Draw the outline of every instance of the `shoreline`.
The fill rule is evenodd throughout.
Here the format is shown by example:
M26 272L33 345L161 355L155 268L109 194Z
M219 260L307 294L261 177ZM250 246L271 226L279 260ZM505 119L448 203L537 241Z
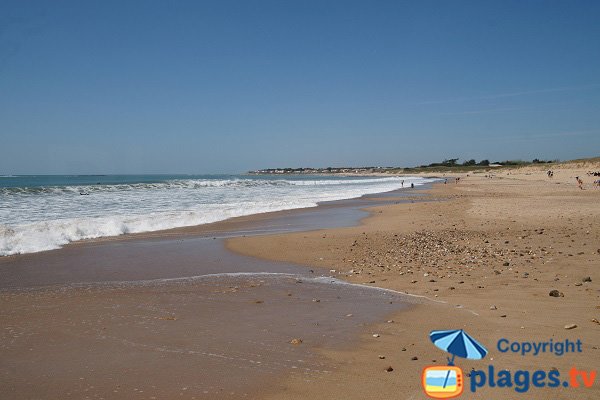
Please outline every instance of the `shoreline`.
M93 393L104 398L130 398L131 391L149 393L161 399L193 393L198 398L260 398L279 389L277 382L289 375L305 376L309 373L327 376L336 365L325 363L316 350L323 348L343 350L352 347L359 331L396 310L405 309L422 300L358 285L332 284L330 278L294 264L266 262L235 255L224 248L223 238L236 233L235 228L274 232L283 226L286 230L330 226L352 226L364 215L363 206L403 201L406 195L397 192L325 204L319 207L258 215L209 227L201 226L185 232L82 243L51 251L18 256L3 263L0 317L7 328L0 336L5 345L2 351L3 391L13 398L63 397L68 393ZM152 376L151 382L140 380L139 373L114 374L122 368ZM182 382L181 387L173 387L169 375L176 372ZM289 343L292 338L301 338L304 343L298 346ZM162 373L166 365L171 374ZM20 286L10 287L11 280Z
M354 210L368 209L368 214L341 215L339 227L321 229L324 219L345 206L329 205L248 216L196 227L72 244L62 249L19 256L22 260L49 260L49 256L83 253L93 256L99 247L111 249L102 256L114 261L119 248L125 249L124 257L141 264L135 274L148 275L147 264L160 266L162 252L186 249L188 256L177 259L165 254L165 262L182 264L181 277L190 276L199 259L218 265L231 256L218 244L225 239L227 249L249 256L243 263L264 269L264 260L275 261L276 270L287 264L294 271L328 271L334 278L370 287L387 289L427 298L399 311L387 313L381 306L356 313L341 310L360 303L355 298L330 294L330 301L316 302L310 290L298 298L279 295L293 291L294 282L272 283L253 278L240 284L225 280L217 284L222 299L243 299L232 310L278 303L300 306L288 324L291 328L304 318L303 326L318 320L335 341L321 346L314 336L292 350L302 352L316 350L313 367L298 373L289 364L268 380L268 385L248 391L244 397L274 399L395 397L404 392L406 397L423 398L419 376L424 365L445 365L445 354L430 343L426 335L431 329L465 329L487 346L491 354L483 361L459 361L464 371L493 364L502 369L557 368L565 373L573 363L580 368L594 369L600 345L596 326L591 321L598 298L597 279L592 265L597 259L576 268L579 275L591 275L592 281L578 285L567 269L574 267L559 245L551 249L548 240L558 240L567 218L575 218L586 230L571 228L567 234L581 246L589 246L600 238L597 228L600 219L596 206L599 192L591 190L580 192L569 181L571 172L557 171L557 179L549 183L536 171L493 178L462 175L461 184L436 184L426 191L405 189L399 198L383 193L346 201L355 204ZM112 289L95 298L88 288L72 289L81 295L70 300L63 294L48 298L13 297L13 307L2 309L4 319L33 322L55 317L52 313L34 314L30 307L42 309L59 299L66 311L76 309L78 302L87 305L75 314L84 320L100 312L102 303L129 304L118 314L136 324L148 324L137 316L136 303L147 305L152 329L166 330L161 324L179 320L196 325L193 313L202 305L196 299L203 282L185 282L180 285L164 285L161 290L145 287ZM498 354L491 339L502 336L515 340L532 340L536 338L582 338L584 353L559 359L546 354L534 359ZM535 390L527 398L588 398L598 393L597 385L590 390ZM283 228L296 218L314 228L278 233L271 223L279 219ZM262 235L227 238L226 229L256 226ZM265 308L269 312L258 320L247 320L249 326L273 324L273 316L288 311ZM476 398L507 398L515 392L481 388ZM347 331L340 316L353 314L359 325ZM305 315L307 310L324 305L336 307L334 312ZM284 339L296 336L291 333L278 332L277 346L291 350ZM179 352L168 338L158 348ZM213 388L207 398L232 397ZM566 294L560 298L547 297L553 287ZM558 271L546 271L541 267L558 261ZM190 383L193 379L185 367L176 367ZM515 241L523 256L509 252ZM159 372L153 372L156 381L168 386ZM564 330L564 324L577 323L576 330ZM218 369L220 374L236 374L230 368ZM136 344L148 340L147 334L141 334ZM180 305L182 301L194 305L190 310ZM105 326L99 325L97 331L103 338ZM348 337L334 336L346 332L357 332ZM153 305L157 298L169 307ZM130 378L127 385L144 385ZM516 260L503 265L508 254ZM256 288L273 294L257 295ZM184 393L172 392L163 392L167 397ZM578 261L580 251L570 250ZM99 315L112 316L110 309ZM476 260L493 260L489 265ZM144 254L151 247L156 253ZM129 331L118 332L124 338Z
M190 242L187 246L189 254L186 259L187 264L192 264L196 257L200 257L203 251L208 251L212 254L220 254L224 252L218 245L201 251L189 248L194 242L208 240L224 240L230 237L262 235L291 232L297 232L356 225L369 213L363 209L370 206L405 201L414 201L413 197L429 187L430 182L412 189L407 188L365 195L355 198L321 202L316 206L268 212L236 217L211 223L158 231L144 232L76 241L69 243L58 249L0 257L0 284L0 288L10 289L6 282L15 282L14 288L27 283L27 275L17 275L16 271L23 270L29 275L47 275L48 279L58 276L50 285L65 283L94 283L94 281L109 281L106 271L93 275L85 274L81 281L75 280L81 270L77 265L82 264L94 268L107 269L103 260L107 259L117 263L131 257L125 253L131 251L121 246L136 246L142 249L149 244L156 243L173 251L172 246ZM153 261L143 256L135 258L134 264L139 264L135 273L136 277L125 275L118 265L110 270L110 275L118 276L117 281L184 277L197 275L186 269L179 274L156 275L145 276L148 272L143 263ZM63 264L70 264L73 268L64 271Z
M269 399L329 398L333 397L368 398L374 394L383 397L405 393L405 398L423 398L419 375L426 365L445 365L445 354L430 343L427 336L430 330L463 328L486 345L490 352L484 361L459 360L463 371L495 365L497 369L558 369L564 376L573 365L590 370L597 369L600 344L599 324L600 294L596 266L600 260L600 250L593 246L600 242L600 211L597 207L600 191L589 186L580 192L572 178L582 172L572 168L556 169L554 178L550 181L541 168L523 168L488 177L481 174L461 174L461 183L437 184L429 191L428 201L438 197L447 200L373 207L361 226L260 237L231 239L226 242L229 249L249 256L280 261L290 261L315 268L335 268L340 279L428 296L472 310L476 315L461 313L427 315L433 307L423 304L392 317L395 321L409 320L417 329L410 331L397 324L389 324L384 321L371 328L383 333L375 339L366 331L354 350L344 352L323 350L324 356L340 366L328 380L314 379L309 382L289 379L278 393L273 394ZM500 337L521 341L582 339L583 353L561 357L547 354L530 357L499 353L495 346ZM531 389L526 398L588 399L600 395L599 386L586 389ZM513 390L484 387L477 391L475 398L499 399L519 395ZM565 296L557 298L548 295L551 290L558 290ZM578 325L575 329L564 329L571 324ZM387 366L394 367L392 372L384 371Z
M207 234L212 232L217 233L223 231L239 229L240 226L265 219L270 219L295 215L294 213L312 209L331 207L350 201L360 201L363 199L368 199L383 193L399 193L409 188L399 188L388 191L363 194L363 195L336 200L317 201L315 205L280 209L280 210L256 212L250 214L228 217L216 221L191 225L129 233L123 233L115 235L102 236L85 239L76 239L60 245L60 247L44 250L21 253L15 253L0 256L0 266L4 259L25 256L35 254L46 253L75 246L111 241L144 239L145 238L190 235ZM417 188L423 185L427 185L431 182L426 182L418 185ZM403 176L393 176L400 179ZM327 177L333 177L336 175L332 174Z

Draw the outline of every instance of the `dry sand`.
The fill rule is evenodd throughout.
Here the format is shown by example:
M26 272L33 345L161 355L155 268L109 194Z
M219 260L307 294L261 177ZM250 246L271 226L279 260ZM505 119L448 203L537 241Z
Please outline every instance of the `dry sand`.
M338 367L332 373L290 378L278 385L271 399L336 399L425 398L420 383L421 370L428 365L444 365L446 354L429 342L428 333L434 329L464 329L488 347L489 355L482 361L458 360L457 364L467 373L473 368L486 370L488 365L512 371L558 368L563 379L571 367L596 371L600 354L600 298L598 269L600 265L600 189L591 185L598 178L584 175L589 170L600 171L600 164L571 164L553 166L555 178L549 179L544 166L523 168L500 172L462 175L460 183L437 184L430 191L427 203L415 192L414 202L371 208L372 214L356 227L286 234L229 239L228 246L231 250L256 257L336 270L335 275L341 279L426 296L432 301L390 317L394 322L385 322L366 328L359 342L352 350L334 351L322 349L321 353ZM600 377L591 388L531 388L525 395L508 388L482 388L472 395L467 377L464 398L501 399L591 399L600 398ZM559 356L549 353L533 356L498 352L496 345L500 337L515 341L582 340L582 353ZM584 191L577 188L575 176L584 177ZM550 290L562 292L562 297L549 297ZM575 329L564 329L567 324L577 324Z

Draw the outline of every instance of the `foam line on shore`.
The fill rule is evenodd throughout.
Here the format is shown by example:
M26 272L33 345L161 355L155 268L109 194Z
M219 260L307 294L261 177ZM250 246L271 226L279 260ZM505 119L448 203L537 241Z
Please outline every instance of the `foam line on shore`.
M0 290L0 293L5 292L25 292L47 290L58 290L63 291L72 289L95 288L103 288L140 287L157 286L162 284L183 283L192 283L200 281L223 278L253 278L269 277L294 279L301 282L308 282L329 285L338 285L370 290L402 297L409 297L417 299L422 299L433 302L443 304L448 304L447 302L435 299L429 297L391 289L349 282L330 276L317 276L313 277L300 274L272 272L224 272L222 273L207 274L185 277L167 278L163 278L144 280L134 280L72 283L58 286L54 285L31 288L12 289L12 288ZM478 314L470 310L465 310L477 315Z

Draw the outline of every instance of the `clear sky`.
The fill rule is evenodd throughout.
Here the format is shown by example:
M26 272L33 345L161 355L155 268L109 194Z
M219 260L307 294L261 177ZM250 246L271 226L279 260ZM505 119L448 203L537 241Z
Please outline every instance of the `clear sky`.
M240 172L255 168L293 166L390 165L410 166L454 157L497 160L512 159L567 159L600 155L600 1L322 1L20 1L0 1L0 174L71 173L196 173Z

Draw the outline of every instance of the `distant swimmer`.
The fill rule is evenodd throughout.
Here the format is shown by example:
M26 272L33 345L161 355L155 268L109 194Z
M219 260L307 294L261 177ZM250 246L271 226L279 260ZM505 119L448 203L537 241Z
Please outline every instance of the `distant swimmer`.
M411 183L411 188L414 188L414 183Z
M89 195L89 193L83 192L78 193L81 195Z
M404 180L402 180L401 183L401 187L404 187Z

